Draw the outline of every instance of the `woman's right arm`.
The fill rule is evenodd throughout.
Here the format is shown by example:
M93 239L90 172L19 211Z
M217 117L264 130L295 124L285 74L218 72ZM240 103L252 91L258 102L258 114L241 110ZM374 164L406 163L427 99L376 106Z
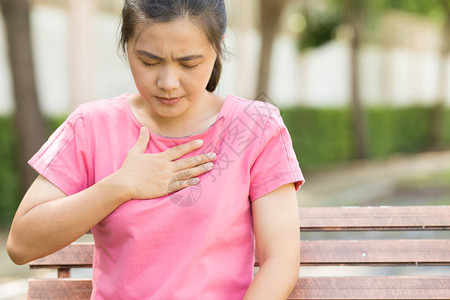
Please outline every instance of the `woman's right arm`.
M136 144L129 152L122 166L119 170L88 188L75 194L67 196L52 183L42 176L38 176L25 195L17 211L13 221L7 243L7 251L13 261L17 264L24 264L32 260L45 256L62 248L79 238L112 212L120 205L131 199L148 199L160 197L197 183L196 177L212 169L210 162L216 157L204 154L189 158L177 159L203 146L194 141L172 148L164 152L155 154L145 154L145 150L149 141L149 132L145 129L141 129L141 133Z

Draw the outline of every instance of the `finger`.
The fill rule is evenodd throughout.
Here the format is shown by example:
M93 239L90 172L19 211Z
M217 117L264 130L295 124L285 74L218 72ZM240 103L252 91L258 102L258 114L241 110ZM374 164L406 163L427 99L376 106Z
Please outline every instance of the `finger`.
M190 179L196 177L205 173L213 169L215 165L211 162L209 162L193 168L191 168L180 171L175 174L175 180L178 181L182 181Z
M189 153L203 146L203 140L195 140L190 142L176 146L167 150L164 152L168 159L173 161L183 156L184 155Z
M169 184L169 193L175 192L182 189L192 186L196 185L200 182L199 178L191 178L191 179L180 181L176 181Z
M173 166L175 167L172 169L176 171L181 170L197 167L198 166L215 160L217 156L215 153L205 153L207 154L203 154L192 157L180 159L173 162Z
M137 151L141 153L145 153L145 149L146 150L150 139L150 135L149 131L145 127L141 127L139 136L137 141L134 147Z

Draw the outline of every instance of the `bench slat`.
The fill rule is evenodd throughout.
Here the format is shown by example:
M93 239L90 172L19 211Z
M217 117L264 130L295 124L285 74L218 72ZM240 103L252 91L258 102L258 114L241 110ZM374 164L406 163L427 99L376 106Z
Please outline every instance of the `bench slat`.
M68 299L75 300L90 299L90 295L92 290L92 281L88 279L30 279L28 286L28 299L50 299L48 300L55 299L61 300Z
M450 277L437 277L388 276L378 277L300 277L295 288L288 299L293 299L297 300L304 299L450 299Z
M394 265L399 266L411 265L434 266L438 265L442 266L446 266L450 265L450 240L432 240L429 239L425 240L328 240L306 241L301 241L301 265L369 265L390 266Z
M450 230L450 206L399 206L397 207L303 207L299 208L300 222L300 227L302 231L367 231L371 230L380 231L388 231L406 230L410 231L425 230Z
M58 251L48 256L29 262L30 268L53 268L61 266L68 268L88 268L92 267L94 247L94 243L73 243Z
M419 265L430 266L439 265L446 266L450 265L450 240L437 240L426 239L422 240L331 240L301 241L301 265ZM92 267L92 263L94 246L92 243L74 243L55 253L46 257L30 262L30 268L75 268ZM259 265L257 260L255 266Z
M300 277L295 288L288 299L298 300L303 299L426 299L450 299L450 277L397 277L388 276L384 277ZM92 285L90 280L74 279L30 279L29 284L29 299L89 299Z

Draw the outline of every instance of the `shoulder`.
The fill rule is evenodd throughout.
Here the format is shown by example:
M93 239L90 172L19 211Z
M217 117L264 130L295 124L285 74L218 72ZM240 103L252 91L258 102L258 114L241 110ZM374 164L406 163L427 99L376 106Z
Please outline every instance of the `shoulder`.
M72 111L61 126L62 127L68 128L77 132L82 132L86 133L98 127L109 127L115 124L120 124L119 120L124 120L128 114L127 109L128 102L126 93L122 95L113 98L93 100L87 103L81 104Z
M268 126L273 126L277 127L284 126L284 123L281 116L280 111L278 107L270 103L257 100L250 100L231 95L227 96L231 102L233 107L231 116L232 120L240 120L248 126L253 127L259 128L263 130Z
M86 115L91 114L96 114L107 113L113 111L120 110L124 110L128 104L128 94L123 94L117 97L101 99L96 99L86 103L80 104L78 108L80 112Z
M89 102L79 105L76 110L75 109L76 114L80 115L86 118L108 116L113 116L116 114L121 114L125 113L127 108L128 102L127 93L113 98L99 99L93 100Z

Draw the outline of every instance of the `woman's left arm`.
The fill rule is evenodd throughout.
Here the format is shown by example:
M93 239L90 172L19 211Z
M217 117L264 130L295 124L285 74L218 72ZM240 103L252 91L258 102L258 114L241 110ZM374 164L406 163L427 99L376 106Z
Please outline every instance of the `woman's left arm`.
M261 299L273 300L278 299L286 299L294 288L298 278L300 261L300 238L298 208L295 188L293 182L282 186L271 192L252 202L253 225L255 234L257 255L259 259L260 268L244 296L244 300Z

